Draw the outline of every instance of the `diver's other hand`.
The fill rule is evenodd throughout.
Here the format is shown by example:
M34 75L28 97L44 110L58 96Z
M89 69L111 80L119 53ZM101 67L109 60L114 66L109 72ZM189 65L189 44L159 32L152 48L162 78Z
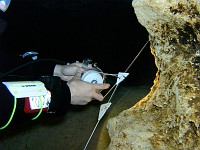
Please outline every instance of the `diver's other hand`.
M58 63L55 67L54 72L54 76L57 76L61 78L61 80L66 81L68 81L72 79L77 72L80 72L79 77L82 75L80 74L87 70L92 68L92 65L90 64L85 68L82 67L83 64L81 63L72 63L68 65L58 65Z
M76 78L73 78L72 80L67 83L70 89L71 93L71 104L74 105L85 105L92 101L92 100L96 100L103 101L104 97L103 96L100 92L101 91L109 88L110 86L111 85L106 83L104 84L99 84L89 83Z

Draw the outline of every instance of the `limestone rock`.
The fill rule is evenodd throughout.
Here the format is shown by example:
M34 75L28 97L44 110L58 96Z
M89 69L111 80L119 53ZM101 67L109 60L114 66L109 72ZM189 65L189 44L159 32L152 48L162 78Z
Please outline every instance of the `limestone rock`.
M110 143L108 149L113 150L121 150L168 149L180 149L195 150L200 149L200 0L133 0L132 4L139 22L145 27L149 34L150 46L151 51L155 58L155 62L158 69L153 85L148 95L146 96L135 105L129 109L122 112L116 117L109 119L107 126L110 138Z

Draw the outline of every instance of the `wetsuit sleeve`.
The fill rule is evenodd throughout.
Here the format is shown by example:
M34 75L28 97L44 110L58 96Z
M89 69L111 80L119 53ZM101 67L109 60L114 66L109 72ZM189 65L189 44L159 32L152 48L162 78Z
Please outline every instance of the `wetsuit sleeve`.
M71 102L71 95L70 90L65 81L62 81L59 77L53 76L40 76L39 80L43 82L48 90L51 92L51 100L48 111L46 112L49 113L62 114L66 113Z
M11 115L12 111L14 107L14 98L7 89L6 86L1 83L0 84L0 125L1 127L6 124L6 121L7 123Z
M65 114L68 110L70 103L71 96L69 88L64 81L60 80L60 78L59 77L49 76L41 76L39 80L43 82L45 85L48 91L50 91L51 95L51 101L49 105L49 107L47 111L43 111L42 116L48 117L48 115L54 116L61 115ZM4 84L0 83L0 127L1 127L7 123L10 118L12 113L14 109L14 96L12 95ZM27 98L17 98L16 101L16 106L14 115L12 119L11 124L16 123L27 121L30 121L33 117L37 115L38 112L32 113L25 113L24 109L25 107L25 99Z
M67 84L66 85L66 81L62 81L59 77L55 76L53 76L53 74L56 64L51 62L42 62L40 63L38 65L38 63L34 66L33 67L33 71L35 74L34 76L39 78L39 80L43 82L48 90L50 90L52 94L51 97L51 102L49 108L48 113L62 114L66 112L69 105L70 105L71 101L71 95L70 90Z

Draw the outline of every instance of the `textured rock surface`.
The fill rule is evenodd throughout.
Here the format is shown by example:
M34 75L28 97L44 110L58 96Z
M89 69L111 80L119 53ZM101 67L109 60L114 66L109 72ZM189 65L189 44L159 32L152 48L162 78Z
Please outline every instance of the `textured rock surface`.
M117 117L111 118L108 122L107 127L111 141L109 145L108 149L112 150L116 149L125 150L134 149L138 150L151 149L200 149L200 126L200 71L200 0L134 0L132 4L139 22L146 28L149 33L149 39L151 44L150 48L152 53L155 57L155 62L158 69L154 83L148 95L146 96L131 108L120 113Z

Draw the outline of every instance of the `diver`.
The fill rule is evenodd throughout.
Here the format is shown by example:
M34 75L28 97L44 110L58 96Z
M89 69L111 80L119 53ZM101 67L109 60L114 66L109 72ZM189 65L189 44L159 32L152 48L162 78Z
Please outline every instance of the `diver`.
M35 69L31 75L27 77L18 78L14 76L8 76L15 70L12 70L6 74L1 74L0 77L0 129L4 129L10 124L15 123L22 122L26 120L36 120L39 116L58 115L62 115L66 113L70 105L85 105L94 100L103 101L104 97L101 93L101 91L109 88L110 84L106 83L102 83L98 84L94 83L91 83L81 80L82 73L94 68L93 64L88 61L70 63L59 63L55 61L48 60L46 61L35 60L30 62L33 70ZM0 7L1 11L5 12L8 8L11 0L0 0ZM23 66L21 66L20 70L23 70Z

